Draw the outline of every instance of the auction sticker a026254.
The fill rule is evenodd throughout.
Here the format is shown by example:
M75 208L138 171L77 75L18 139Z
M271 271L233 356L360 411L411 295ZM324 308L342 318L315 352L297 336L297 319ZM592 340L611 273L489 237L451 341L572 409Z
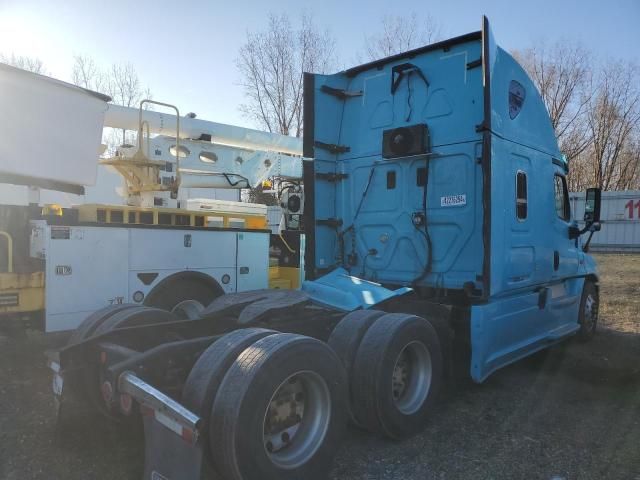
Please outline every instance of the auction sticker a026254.
M441 200L441 207L446 207L466 205L466 194L459 194L461 195L456 195L442 196L440 200Z

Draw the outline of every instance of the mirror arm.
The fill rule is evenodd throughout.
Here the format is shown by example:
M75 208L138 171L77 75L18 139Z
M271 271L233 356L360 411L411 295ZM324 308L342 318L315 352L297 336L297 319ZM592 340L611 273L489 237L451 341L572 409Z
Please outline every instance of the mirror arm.
M601 230L601 224L598 222L592 222L586 226L582 231L581 229L581 235L589 230L590 234L587 240L583 246L583 250L586 254L589 250L589 246L594 233Z
M594 231L591 231L589 236L586 242L583 246L583 252L588 253L589 249L589 246L594 233Z

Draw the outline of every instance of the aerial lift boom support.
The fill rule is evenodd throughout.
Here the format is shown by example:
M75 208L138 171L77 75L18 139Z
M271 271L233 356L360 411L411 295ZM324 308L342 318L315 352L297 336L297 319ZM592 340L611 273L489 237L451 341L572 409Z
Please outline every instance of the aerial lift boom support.
M128 204L150 204L150 192L170 191L176 196L179 188L247 188L257 186L270 177L298 180L302 179L302 139L272 133L196 119L194 114L180 115L177 107L144 99L138 109L110 104L105 116L104 126L109 127L136 130L138 134L138 146L120 146L114 157L102 160L102 164L110 165L118 170L127 182ZM176 115L168 114L144 109L145 104L155 104L175 109ZM164 175L170 162L169 171L172 175Z

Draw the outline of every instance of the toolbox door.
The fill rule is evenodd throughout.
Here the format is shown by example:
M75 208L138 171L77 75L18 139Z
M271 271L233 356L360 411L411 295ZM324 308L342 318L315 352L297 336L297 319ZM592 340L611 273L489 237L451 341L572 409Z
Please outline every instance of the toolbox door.
M237 290L238 292L268 288L269 252L269 242L270 236L269 232L237 232L237 262L236 266L237 272Z
M74 329L92 312L108 305L126 302L128 287L128 234L125 228L117 228L74 226L49 226L46 230L47 234L46 263L46 321L45 328L46 332Z

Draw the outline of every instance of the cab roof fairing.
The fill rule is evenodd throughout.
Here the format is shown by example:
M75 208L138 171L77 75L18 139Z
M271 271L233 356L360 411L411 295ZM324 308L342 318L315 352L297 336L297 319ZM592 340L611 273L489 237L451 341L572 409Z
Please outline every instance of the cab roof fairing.
M549 114L537 88L524 69L510 54L500 47L495 45L490 55L491 101L491 132L496 135L507 140L522 144L545 153L559 160L564 161L556 137ZM510 98L512 82L516 82L523 87L525 94L520 110L514 118L510 118Z
M490 127L492 133L508 140L514 141L544 152L564 162L551 122L549 114L537 88L521 65L506 51L495 42L491 29L488 34L490 81L491 112ZM321 82L336 88L347 88L347 83L336 81L342 74L351 80L362 72L374 70L383 70L386 65L412 59L423 53L440 49L447 51L456 45L482 40L482 31L477 31L455 37L350 68L336 74L324 76L326 82ZM526 94L521 112L512 120L509 116L509 100L510 84L513 80L523 86Z

